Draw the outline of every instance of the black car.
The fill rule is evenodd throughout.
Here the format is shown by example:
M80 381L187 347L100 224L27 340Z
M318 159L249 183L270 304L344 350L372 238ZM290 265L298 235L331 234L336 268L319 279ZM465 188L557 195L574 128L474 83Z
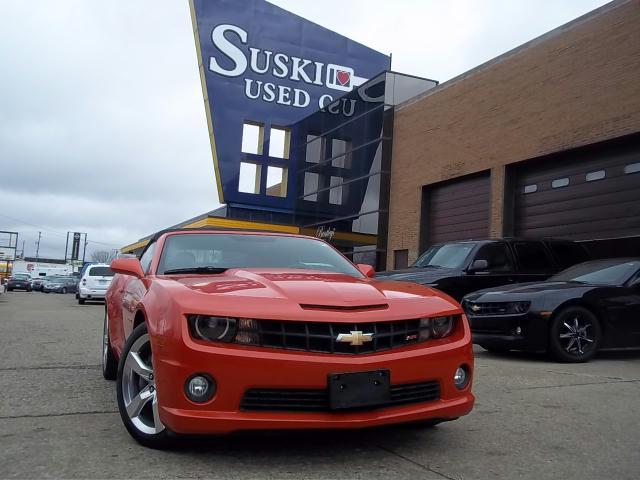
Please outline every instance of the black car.
M591 260L572 267L552 277L546 281L489 289L473 293L464 298L462 304L469 319L474 342L490 351L524 350L529 351L546 351L558 360L568 362L586 362L600 349L640 348L640 258Z
M43 285L42 290L44 293L48 293L52 292L65 294L68 293L73 293L77 291L77 279L73 277L58 277L47 280Z
M7 283L7 291L20 290L24 290L29 292L32 290L31 277L29 274L23 274L17 273L12 275Z
M464 295L481 289L508 284L545 280L550 276L570 266L590 259L590 255L582 245L571 241L550 239L540 240L516 239L504 239L453 242L434 246L425 251L412 266L406 269L378 273L375 278L408 281L430 286L440 290L460 301Z

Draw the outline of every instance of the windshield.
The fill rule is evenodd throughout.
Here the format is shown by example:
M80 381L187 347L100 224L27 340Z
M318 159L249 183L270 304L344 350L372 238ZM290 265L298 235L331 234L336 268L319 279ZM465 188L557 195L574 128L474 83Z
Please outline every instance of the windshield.
M598 261L586 262L572 267L561 272L549 279L551 281L569 281L601 285L620 285L626 282L640 267L640 261L622 261L602 260Z
M475 243L457 243L455 244L447 244L438 246L434 246L425 251L411 267L461 268L464 264L471 250L475 247Z
M30 279L30 276L27 274L15 274L11 277L18 280L26 280Z
M346 274L362 278L362 274L347 260L332 247L326 243L310 238L266 235L219 234L185 234L170 236L166 239L157 273L164 274L176 270L201 270L197 273L219 273L225 269L236 268L262 268L312 269Z

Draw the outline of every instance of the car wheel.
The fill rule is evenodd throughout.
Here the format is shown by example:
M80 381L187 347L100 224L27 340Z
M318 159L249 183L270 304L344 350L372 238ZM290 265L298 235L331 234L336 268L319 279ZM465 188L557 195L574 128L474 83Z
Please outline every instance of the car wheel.
M102 372L105 379L110 380L116 380L118 368L118 363L112 349L109 336L108 321L108 312L106 308L103 325L102 357Z
M141 444L153 448L163 448L169 445L170 433L160 420L156 386L154 375L150 338L146 327L144 323L134 329L126 343L119 362L117 377L117 398L119 411L124 424L130 435Z
M575 363L587 361L592 358L600 346L602 335L600 324L596 316L586 308L578 306L572 306L559 311L552 319L550 329L549 352L557 361Z
M78 302L80 305L84 305L85 303L85 299L84 299L80 297L78 297Z
M13 288L8 288L8 291L11 291L9 292L13 291Z

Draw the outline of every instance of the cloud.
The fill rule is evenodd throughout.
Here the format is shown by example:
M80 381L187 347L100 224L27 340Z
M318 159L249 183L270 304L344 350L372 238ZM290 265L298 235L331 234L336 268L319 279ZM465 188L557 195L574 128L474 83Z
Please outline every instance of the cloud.
M189 10L188 1L132 1L88 2L81 0L3 2L0 18L0 63L3 77L0 92L0 230L19 231L27 253L33 255L38 231L43 232L40 255L62 258L67 230L87 232L90 242L88 250L122 246L150 233L212 209L218 205ZM366 0L327 0L321 1L277 0L272 2L386 53L393 53L393 69L444 81L604 3L600 0L530 1L484 0L377 2Z

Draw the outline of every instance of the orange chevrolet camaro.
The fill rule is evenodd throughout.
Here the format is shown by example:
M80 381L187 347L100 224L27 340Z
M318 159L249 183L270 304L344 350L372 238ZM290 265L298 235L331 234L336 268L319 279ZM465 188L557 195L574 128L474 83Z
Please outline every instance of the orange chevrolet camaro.
M129 433L142 444L161 448L181 434L220 434L242 430L359 428L410 422L431 425L470 413L475 400L471 392L473 361L470 327L458 303L441 292L417 284L374 280L371 266L353 264L326 242L310 237L280 234L192 230L162 232L151 240L140 258L118 258L110 266L116 274L106 295L102 364L104 378L116 380L119 411Z

